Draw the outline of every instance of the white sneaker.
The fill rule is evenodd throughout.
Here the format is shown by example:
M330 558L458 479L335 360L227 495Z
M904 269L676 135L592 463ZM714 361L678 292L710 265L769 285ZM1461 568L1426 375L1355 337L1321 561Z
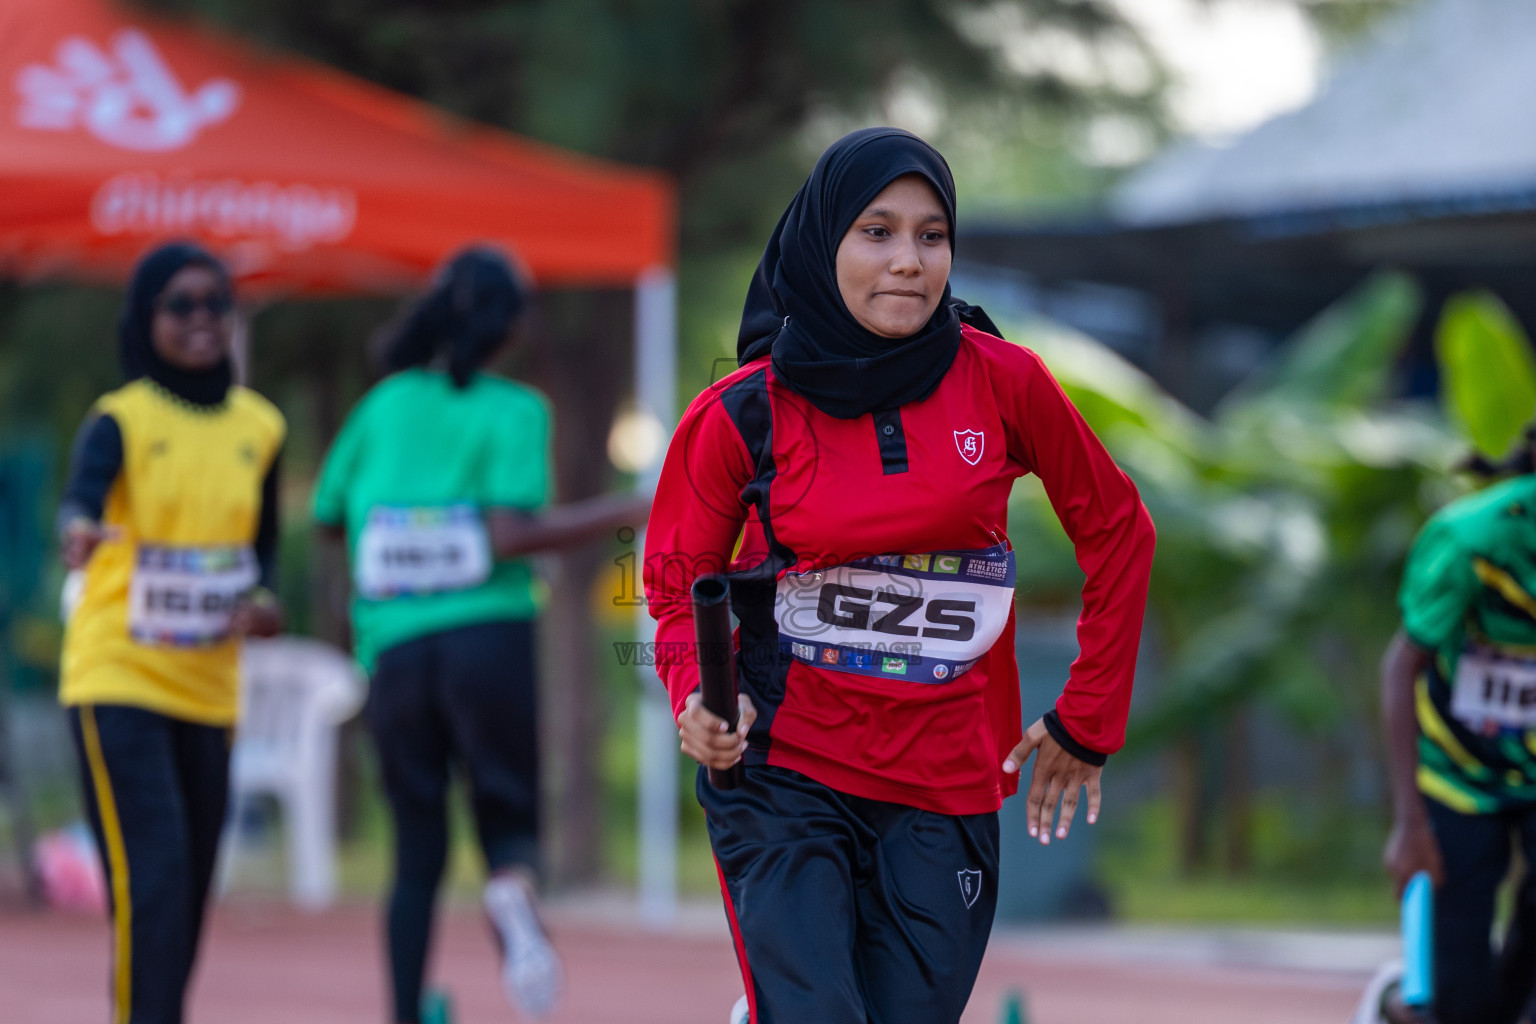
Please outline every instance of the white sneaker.
M728 1024L750 1024L750 1009L747 997L743 994L733 1006L730 1012Z
M1351 1024L1384 1024L1385 1018L1381 1011L1382 999L1388 989L1402 979L1403 967L1401 962L1394 961L1382 966L1371 979L1363 993L1354 1015L1351 1019Z
M489 880L484 888L483 903L500 943L503 957L501 976L505 996L517 1009L535 1019L545 1018L554 1011L559 1002L563 985L563 972L559 956L551 945L535 910L533 900L526 883L515 877L501 876Z

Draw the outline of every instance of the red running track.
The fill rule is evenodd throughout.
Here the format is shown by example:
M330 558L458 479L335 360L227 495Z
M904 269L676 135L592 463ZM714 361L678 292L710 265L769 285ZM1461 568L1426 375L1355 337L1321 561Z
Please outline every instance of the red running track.
M1024 990L1030 1024L1345 1024L1364 979L1265 971L1100 963L1082 965L1038 962L1000 942L993 945L963 1024L996 1024L1004 992ZM386 1024L377 914L352 906L311 918L274 905L242 904L219 908L203 951L188 1024ZM725 927L717 933L657 936L583 916L555 915L553 931L567 962L568 999L551 1024L723 1024L741 984ZM6 1024L94 1024L107 1022L107 927L92 917L0 911L0 1019ZM494 1024L518 1019L500 998L493 948L480 916L466 909L444 915L435 956L437 977L454 995L458 1024Z

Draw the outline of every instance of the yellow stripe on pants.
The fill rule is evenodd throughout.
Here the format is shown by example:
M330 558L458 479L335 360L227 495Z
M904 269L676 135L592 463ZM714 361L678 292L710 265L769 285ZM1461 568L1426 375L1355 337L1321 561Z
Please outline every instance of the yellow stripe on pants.
M114 1021L118 1024L128 1024L131 1009L132 913L129 894L129 876L125 845L110 780L102 753L93 705L80 705L79 711L85 750L108 857L108 872L112 889L115 939L115 1006Z

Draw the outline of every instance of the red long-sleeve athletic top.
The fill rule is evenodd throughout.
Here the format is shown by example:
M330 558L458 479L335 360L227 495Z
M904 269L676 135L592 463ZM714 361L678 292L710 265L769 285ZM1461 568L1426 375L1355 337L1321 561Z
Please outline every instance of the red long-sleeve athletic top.
M1022 734L1012 609L1012 549L1032 539L1007 537L1007 501L1015 477L1037 474L1086 574L1078 635L1081 650L1055 708L1061 725L1079 745L1107 755L1122 746L1154 544L1154 528L1133 484L1113 461L1035 353L965 325L957 357L937 388L923 401L853 419L831 418L775 378L768 357L748 364L700 394L684 414L666 456L647 529L644 577L650 612L658 620L656 662L677 714L698 683L689 585L700 573L730 571L737 632L739 684L759 709L745 760L791 768L842 792L952 814L994 812L1019 784L1000 765Z

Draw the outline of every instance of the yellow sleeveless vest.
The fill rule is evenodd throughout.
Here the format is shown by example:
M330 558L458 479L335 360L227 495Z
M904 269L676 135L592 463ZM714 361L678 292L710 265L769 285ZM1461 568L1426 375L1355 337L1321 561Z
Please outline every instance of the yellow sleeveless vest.
M98 399L94 411L114 417L123 437L123 466L109 493L101 523L107 535L88 562L82 597L66 628L59 695L63 704L127 704L202 724L232 725L238 713L238 641L228 640L200 647L159 646L135 641L128 629L128 593L141 544L181 547L250 545L258 528L262 483L285 437L285 420L270 402L248 389L233 386L224 405L212 411L192 406L143 378Z

